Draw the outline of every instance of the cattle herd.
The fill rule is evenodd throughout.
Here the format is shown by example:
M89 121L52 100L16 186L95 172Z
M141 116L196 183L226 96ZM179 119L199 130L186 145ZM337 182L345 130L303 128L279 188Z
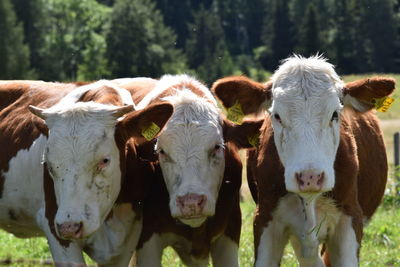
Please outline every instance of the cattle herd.
M242 164L238 151L245 148L247 152L247 179L256 207L253 230L255 267L279 266L287 243L291 242L300 266L358 266L363 229L379 205L384 193L388 169L384 142L374 109L381 109L395 88L395 81L390 78L377 77L344 83L325 59L319 56L307 58L295 55L283 61L268 82L260 83L243 76L220 78L210 89L189 75L165 75L158 80L149 78L125 78L85 83L56 83L37 81L0 81L0 227L18 237L46 236L55 266L85 266L83 251L101 266L160 266L164 248L171 246L187 266L207 266L210 257L213 267L239 266L238 254L241 228L240 191L242 180ZM228 111L221 112L216 97Z

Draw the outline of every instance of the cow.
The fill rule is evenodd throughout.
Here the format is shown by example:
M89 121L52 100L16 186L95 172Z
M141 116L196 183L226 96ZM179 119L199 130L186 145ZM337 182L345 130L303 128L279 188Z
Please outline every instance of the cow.
M250 154L247 162L252 176L247 178L253 182L253 194L257 196L257 205L254 223L255 266L279 266L285 245L290 241L301 266L355 266L359 265L359 253L363 232L363 227L371 218L383 197L387 176L387 161L384 142L377 118L372 109L387 105L391 100L386 97L392 93L395 87L395 81L390 78L377 77L359 80L345 84L336 73L333 66L320 56L304 57L295 55L285 59L267 83L259 83L242 76L221 78L214 83L212 90L227 109L235 105L244 115L262 113L267 108L259 133L258 146ZM319 244L323 244L323 260L319 253ZM242 132L242 136L249 136L255 132Z
M130 91L139 110L160 101L167 101L174 105L174 113L157 140L155 147L159 164L155 165L158 173L152 183L150 192L144 203L143 229L137 251L137 266L161 266L162 250L169 245L177 252L183 262L189 266L207 266L210 254L214 266L238 266L238 248L241 225L241 216L239 202L242 166L238 154L234 137L238 127L223 118L214 97L206 86L188 75L165 75L159 80L152 80L147 78L112 81ZM240 127L258 128L250 123Z
M0 227L16 236L25 238L43 236L47 238L52 256L58 266L85 265L82 252L86 252L92 259L104 266L127 266L138 241L142 226L143 179L152 175L153 169L148 163L142 161L137 157L136 148L154 138L163 127L173 112L173 106L167 103L158 103L134 112L134 104L130 92L104 80L83 85L79 84L48 83L37 81L0 81L0 144L2 148L0 158Z

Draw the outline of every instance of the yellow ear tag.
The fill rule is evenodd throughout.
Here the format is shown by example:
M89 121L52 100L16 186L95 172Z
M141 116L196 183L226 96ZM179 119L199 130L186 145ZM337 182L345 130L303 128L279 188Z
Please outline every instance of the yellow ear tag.
M227 109L227 117L228 119L236 124L241 124L243 119L245 115L244 114L241 106L239 102L237 100L236 103L231 107Z
M145 139L149 141L153 139L159 132L160 131L160 127L158 127L153 121L146 129L142 130L142 136L146 138Z
M382 112L386 112L394 101L395 99L391 97L381 97L383 98L374 99L375 101L375 109L378 111Z
M257 148L259 144L259 138L260 134L258 133L255 134L248 137L248 139L249 145L250 143L253 147Z

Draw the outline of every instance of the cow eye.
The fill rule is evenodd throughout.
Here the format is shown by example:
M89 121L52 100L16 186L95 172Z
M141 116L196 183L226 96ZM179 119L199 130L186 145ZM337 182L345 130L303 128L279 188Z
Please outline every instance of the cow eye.
M106 168L110 162L112 160L108 157L104 157L98 164L97 168L99 169L97 170L102 170Z
M279 115L280 114L275 113L274 116L274 117L277 121L281 123L281 119Z
M336 120L337 122L338 118L338 112L336 111L334 111L332 115L331 121L332 121Z
M223 146L219 144L217 144L214 146L214 150L218 150L222 148L223 148Z

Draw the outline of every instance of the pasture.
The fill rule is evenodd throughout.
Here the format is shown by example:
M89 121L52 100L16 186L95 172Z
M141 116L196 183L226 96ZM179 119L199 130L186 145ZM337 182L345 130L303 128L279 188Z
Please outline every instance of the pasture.
M400 218L400 197L394 195L394 188L400 181L395 181L393 168L392 167L389 174L389 182L384 202L381 206L364 232L360 266L400 266ZM12 235L0 230L0 266L39 266L52 265L50 260L51 258L45 238L20 239L16 238ZM253 253L253 246L252 223L255 206L248 192L245 187L246 182L244 179L242 210L242 232L239 253L241 266L246 267L252 266L254 258ZM382 121L381 125L384 131L388 154L389 164L393 167L393 133L400 130L400 91L397 91L394 96L396 100L387 113L379 113L378 115ZM166 249L162 260L164 266L183 266L175 253L170 249ZM294 254L289 245L285 252L284 258L282 266L297 266ZM350 81L356 79L363 78L363 76L346 76L344 81ZM400 75L388 75L396 78L399 83ZM89 264L93 264L89 259Z

